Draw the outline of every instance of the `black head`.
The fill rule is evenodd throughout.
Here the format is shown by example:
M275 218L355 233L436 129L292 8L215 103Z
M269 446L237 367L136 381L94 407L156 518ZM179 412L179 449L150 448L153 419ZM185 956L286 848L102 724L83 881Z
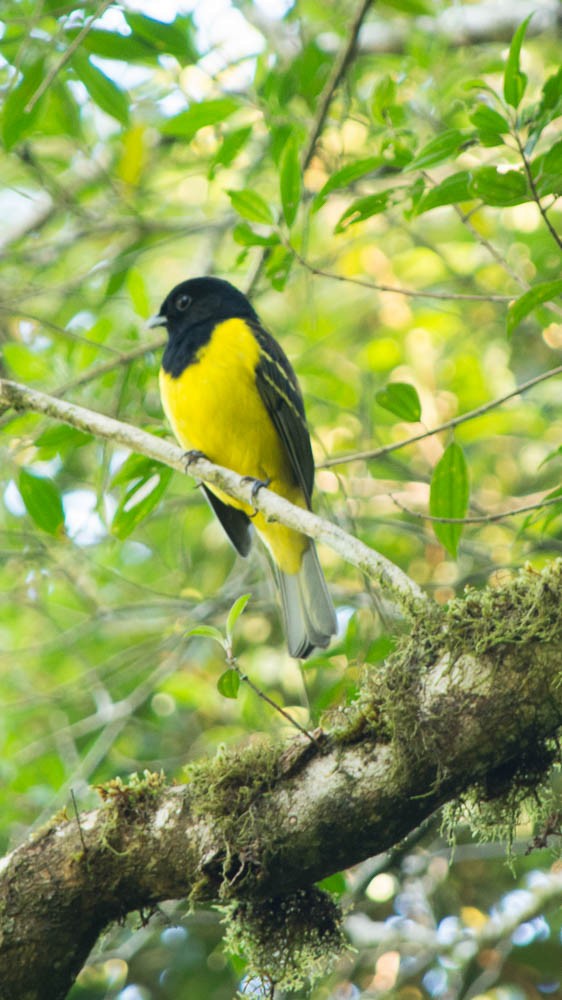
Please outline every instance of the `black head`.
M225 280L209 277L200 277L187 280L174 287L163 302L158 315L149 320L149 326L166 326L170 336L179 337L201 324L216 323L226 319L239 317L256 321L257 317L246 296Z

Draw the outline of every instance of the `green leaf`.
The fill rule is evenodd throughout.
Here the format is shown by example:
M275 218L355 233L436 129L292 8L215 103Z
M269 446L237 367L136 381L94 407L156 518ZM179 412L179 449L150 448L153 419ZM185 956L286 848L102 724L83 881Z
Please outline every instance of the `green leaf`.
M265 236L257 233L246 223L240 223L233 228L232 235L236 243L243 246L277 246L281 240L276 232Z
M42 459L52 458L57 454L63 455L76 448L86 445L94 440L92 435L65 424L57 424L47 429L36 438L34 443L39 452Z
M241 190L228 190L227 193L231 201L233 208L243 217L251 221L270 225L274 223L274 218L270 207L263 197L256 192L248 189Z
M196 626L190 629L186 632L186 636L191 637L193 636L209 638L215 641L223 647L225 643L223 634L216 628L206 625L199 625L201 626Z
M143 14L127 10L124 17L135 35L147 43L158 53L168 53L176 57L182 65L196 61L198 57L197 48L194 41L194 31L191 16L178 14L171 23L160 21Z
M512 40L504 73L503 90L506 102L514 108L518 107L525 92L527 80L526 75L519 70L520 51L527 27L533 14L531 13L519 26L515 32Z
M502 135L510 133L510 125L506 118L494 109L485 104L480 104L470 117L470 121L474 124L478 131L480 142L486 146L493 146L503 144L503 140Z
M406 421L415 422L419 421L421 417L421 404L415 387L408 383L398 382L391 382L383 389L376 393L376 400L380 406Z
M33 128L42 109L46 95L42 96L34 105L31 111L26 110L27 104L31 100L44 79L45 71L45 60L41 58L24 66L22 70L22 79L5 100L2 118L2 132L4 144L7 149L11 148Z
M452 518L464 518L468 507L469 493L468 472L464 454L460 446L453 442L447 448L433 471L430 489L430 512L433 517ZM457 554L458 544L463 528L463 524L456 524L433 522L433 527L437 538L454 559Z
M18 488L22 499L28 513L39 528L52 535L59 534L64 526L64 512L60 494L52 479L37 476L22 468L18 480Z
M266 275L269 277L272 285L277 291L282 291L287 281L294 259L294 255L283 246L279 245L272 249L267 260L265 268Z
M375 639L370 645L365 657L366 662L370 663L381 662L391 654L396 648L396 639L390 636L383 634Z
M397 88L395 80L390 75L386 74L376 83L371 100L371 108L373 116L376 120L385 124L387 123L387 117L391 108L396 104L396 98Z
M290 137L284 147L280 161L280 194L283 213L287 225L290 229L295 221L300 203L302 188L302 178L298 146L294 138Z
M388 204L393 188L380 193L367 196L355 200L346 210L342 215L337 224L334 231L338 233L344 232L348 227L371 217L384 211Z
M228 669L220 676L217 685L217 689L225 698L236 699L238 695L240 684L240 677L238 673L235 669Z
M440 183L426 192L416 206L416 214L421 214L434 208L471 200L474 196L470 192L471 174L467 171L461 171L446 178Z
M118 506L113 519L111 528L113 533L120 539L126 538L141 523L160 501L169 483L173 470L151 460L144 460L148 463L146 471L132 482Z
M507 312L507 332L510 336L522 320L537 306L545 302L553 300L562 294L562 279L557 279L552 281L540 283L531 288L510 305Z
M166 121L160 126L160 130L163 134L188 139L192 138L201 128L216 125L224 121L240 108L238 102L231 98L219 98L192 104L188 109L174 116Z
M122 125L127 125L129 121L129 103L127 95L97 67L93 65L87 55L79 49L73 54L71 62L77 76L85 86L92 101L100 107L104 112L118 120Z
M547 152L536 157L530 164L532 174L539 197L551 194L562 194L562 140L558 140Z
M424 169L442 162L457 153L460 147L466 140L466 136L457 129L450 129L437 136L424 146L404 168L405 172L417 169Z
M103 58L117 60L123 62L142 62L149 61L153 56L153 62L157 54L152 45L134 34L126 35L121 32L101 29L92 28L82 39L80 47L90 54ZM66 32L65 36L70 44L79 33L79 29L74 28Z
M379 168L384 161L379 156L360 159L348 164L331 175L329 179L315 197L313 204L313 210L318 211L325 202L328 194L335 190L346 187L352 184L360 178L372 173Z
M434 16L436 12L434 3L430 0L385 0L386 5L406 14Z
M252 134L252 126L246 126L242 128L233 130L224 137L221 145L218 151L213 158L209 171L210 180L214 177L218 166L228 166L233 162Z
M502 172L491 166L485 166L471 171L471 180L469 186L470 195L481 199L485 204L496 207L506 207L520 204L531 199L531 194L525 177L522 172L515 170L509 170Z
M228 641L231 642L233 631L236 623L238 619L243 612L252 595L249 593L238 598L230 609L227 619L226 626L226 633Z

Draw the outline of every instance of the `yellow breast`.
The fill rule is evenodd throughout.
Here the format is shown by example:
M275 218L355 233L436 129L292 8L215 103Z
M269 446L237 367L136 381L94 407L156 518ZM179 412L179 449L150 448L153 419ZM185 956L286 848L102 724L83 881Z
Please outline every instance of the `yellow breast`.
M212 461L232 469L241 475L271 482L271 488L294 503L307 506L301 490L294 482L294 476L285 448L269 416L256 385L255 370L259 360L259 346L251 330L243 320L235 318L217 324L209 341L199 351L194 361L176 379L161 369L159 379L163 407L178 440L187 449L198 449ZM279 525L268 524L259 513L254 519L255 526L271 549L277 562L286 567L288 572L298 572L302 552L309 546L306 538ZM214 490L227 503L252 513L251 509Z

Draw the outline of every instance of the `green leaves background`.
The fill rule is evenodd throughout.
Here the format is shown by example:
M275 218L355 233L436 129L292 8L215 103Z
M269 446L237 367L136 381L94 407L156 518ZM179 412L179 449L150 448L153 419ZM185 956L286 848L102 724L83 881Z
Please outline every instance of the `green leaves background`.
M97 6L7 1L0 15L2 253L0 271L2 374L158 432L167 434L156 385L162 338L143 325L175 281L209 271L253 290L255 307L292 359L304 392L318 468L315 508L391 558L440 602L528 561L538 566L561 553L559 506L495 523L485 517L555 493L560 485L562 425L559 376L456 428L430 437L425 432L508 393L518 384L561 364L560 195L562 187L562 76L557 38L526 23L507 41L457 47L417 16L440 17L440 4L404 2L374 6L368 16L376 35L389 26L404 33L400 51L374 52L361 43L332 99L307 169L301 169L336 55L345 42L353 9L336 4L297 3L259 28L264 6L233 5L242 49L235 54L218 31L204 42L200 14L179 13L168 23L118 4L100 19ZM182 780L185 761L228 743L285 733L284 724L248 691L225 661L225 624L242 593L253 597L234 627L233 650L242 668L306 725L317 725L322 713L353 700L364 663L373 669L394 644L361 577L326 549L320 554L345 627L332 649L306 666L306 683L285 649L266 558L258 549L247 563L236 559L191 480L34 415L7 413L0 416L0 696L5 707L0 735L0 837L5 848L66 803L72 786L82 807L95 802L89 784L149 766ZM165 967L196 995L232 995L243 973L220 953L218 926L193 919L191 944L172 959L157 931L130 962L126 976L155 997L165 996L157 975ZM112 988L100 962L75 996L102 997ZM456 870L442 910L476 882L471 872ZM355 451L375 456L324 468L325 460ZM484 520L468 526L426 518L459 519L468 513ZM507 875L498 861L494 886L504 885Z

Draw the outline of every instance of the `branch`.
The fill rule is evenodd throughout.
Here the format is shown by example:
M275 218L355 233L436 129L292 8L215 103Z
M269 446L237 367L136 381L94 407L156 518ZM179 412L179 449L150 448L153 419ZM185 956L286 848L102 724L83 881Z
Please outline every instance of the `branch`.
M368 11L375 0L360 0L354 17L350 25L349 32L335 58L331 73L318 100L316 113L307 142L303 150L301 158L301 170L303 174L313 157L317 142L322 132L331 103L338 87L351 63L356 51L359 34L365 20ZM256 287L269 252L268 248L264 248L257 261L246 294L251 298Z
M104 12L114 0L102 0L97 9L84 25L80 31L69 45L57 63L51 69L47 74L24 108L25 114L30 114L37 102L43 95L61 70L71 58L85 37L93 27L94 23Z
M118 779L103 789L104 805L78 820L59 817L0 863L0 896L3 908L0 960L4 1000L62 1000L105 924L132 910L152 906L162 900L190 896L193 901L259 900L290 893L391 847L443 804L480 780L491 797L509 789L520 766L519 790L549 764L544 742L554 736L562 718L562 563L539 575L527 570L507 587L471 595L431 617L423 607L412 618L410 632L384 670L364 688L359 708L343 712L339 730L313 745L299 737L284 748L253 744L194 767L188 785L168 788L161 776L148 774L125 787Z
M264 513L269 521L278 521L330 547L347 561L389 588L401 603L424 598L423 592L399 567L336 525L292 504L266 488L260 488L256 496L252 496L253 482L232 471L214 464L203 458L192 461L186 470L185 452L177 446L164 441L133 426L8 380L0 380L0 407L10 407L16 410L29 410L47 415L84 431L117 443L166 465L183 474L187 472L208 483L218 486L229 495Z
M562 495L553 497L547 497L537 502L510 509L505 511L460 517L442 517L431 515L421 511L416 511L403 504L394 494L388 493L389 497L400 510L412 517L433 523L469 525L469 524L492 523L516 516L520 514L527 513L549 507L562 504Z
M466 422L483 415L503 403L542 382L558 375L562 374L562 364L520 384L508 393L443 423L434 428L421 432L406 439L379 448L344 454L319 462L317 468L327 468L353 461L368 459L378 459L390 453L444 431L452 429Z

